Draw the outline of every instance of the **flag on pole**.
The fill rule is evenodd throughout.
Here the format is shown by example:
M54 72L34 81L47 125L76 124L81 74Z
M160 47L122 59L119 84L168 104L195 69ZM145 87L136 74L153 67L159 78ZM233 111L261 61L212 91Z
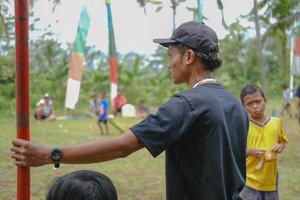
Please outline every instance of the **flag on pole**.
M111 8L110 4L110 0L106 0L107 14L108 24L109 42L109 51L108 62L110 67L110 71L111 91L111 102L117 95L117 72L116 53L116 49L114 33L113 25L112 20Z
M66 96L65 107L69 108L74 109L77 102L79 98L80 87L80 83L82 76L83 72L84 54L84 49L85 51L87 37L90 24L90 18L86 8L85 6L81 11L80 18L77 30L76 37L71 55L71 57L69 65L68 77L67 88Z
M200 22L204 21L203 20L203 16L202 11L203 7L202 4L202 0L197 0L197 20Z
M300 75L300 27L298 27L298 31L297 29L296 34L294 38L294 43L293 56L292 67L292 71L293 75Z

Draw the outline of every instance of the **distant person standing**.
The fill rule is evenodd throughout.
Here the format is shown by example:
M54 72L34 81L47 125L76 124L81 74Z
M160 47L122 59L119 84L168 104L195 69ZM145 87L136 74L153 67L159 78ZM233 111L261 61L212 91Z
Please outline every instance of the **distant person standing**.
M282 103L280 113L281 116L285 115L284 114L285 111L290 117L292 117L291 110L290 111L291 103L290 105L291 97L291 92L290 88L286 85L283 86L282 99Z
M143 100L141 100L138 105L137 110L137 116L141 118L145 118L149 113L149 109L148 108L145 104L145 101Z
M100 99L98 103L98 119L97 124L100 130L101 134L105 134L107 135L109 134L108 123L108 111L109 105L107 100L106 99L106 94L105 92L101 92L100 95ZM105 133L102 126L102 124L103 124L104 124L105 129Z
M127 98L123 95L121 91L118 91L117 95L113 100L113 111L114 115L118 115L116 114L121 113L121 108L122 110L123 105L127 103Z
M36 105L35 110L35 111L34 115L35 119L40 120L44 120L51 121L56 120L56 116L51 112L53 112L52 107L52 103L53 105L51 98L50 100L50 95L47 93L45 93L44 98L39 100Z
M89 102L88 109L86 113L87 116L92 117L99 115L98 114L98 103L97 98L95 94L93 94L92 93L91 98Z

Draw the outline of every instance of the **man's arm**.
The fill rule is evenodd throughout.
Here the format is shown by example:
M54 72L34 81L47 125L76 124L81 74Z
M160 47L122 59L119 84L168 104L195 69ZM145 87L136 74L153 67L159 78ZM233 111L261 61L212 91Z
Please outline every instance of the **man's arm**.
M115 159L125 157L134 152L144 147L139 141L137 137L129 130L120 136L115 138L100 139L96 141L88 142L83 143L61 148L63 152L63 157L60 163L72 163L76 164L93 163L106 161ZM15 165L28 167L35 166L40 166L53 163L50 157L51 152L51 148L46 147L38 143L23 140L19 139L12 140L13 147L11 149L12 153L12 157L15 161Z

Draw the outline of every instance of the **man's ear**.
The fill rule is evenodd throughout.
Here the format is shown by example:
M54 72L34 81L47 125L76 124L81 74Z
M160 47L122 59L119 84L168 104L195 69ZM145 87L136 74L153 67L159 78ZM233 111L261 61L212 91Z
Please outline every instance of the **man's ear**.
M195 60L195 56L196 56L193 50L190 49L186 51L186 64L190 64Z

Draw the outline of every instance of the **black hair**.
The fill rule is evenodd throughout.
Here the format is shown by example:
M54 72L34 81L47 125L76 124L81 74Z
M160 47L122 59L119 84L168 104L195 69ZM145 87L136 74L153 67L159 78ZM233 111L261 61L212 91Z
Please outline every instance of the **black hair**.
M190 49L194 51L194 52L197 56L202 62L205 69L207 70L214 71L222 65L222 61L217 55L217 49L215 53L211 53L208 55L198 52L194 49L186 45L179 42L177 43L171 45L173 45L178 48L181 54L183 54L188 50Z
M259 92L266 102L266 100L265 95L262 89L256 85L252 84L249 84L245 86L241 89L240 97L242 104L243 102L244 104L243 99L246 95L253 94L257 92Z
M116 190L112 182L108 177L101 173L95 171L87 170L79 170L81 171L76 171L65 175L61 177L54 181L47 195L47 200L118 200Z

